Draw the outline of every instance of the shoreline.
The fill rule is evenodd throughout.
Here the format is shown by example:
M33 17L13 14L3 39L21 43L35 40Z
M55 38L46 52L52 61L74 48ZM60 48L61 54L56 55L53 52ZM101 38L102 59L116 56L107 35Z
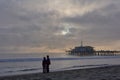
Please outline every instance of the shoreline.
M120 65L114 65L112 66L99 67L93 68L79 69L71 70L59 71L47 73L43 74L44 73L37 73L23 74L19 75L5 76L2 77L1 75L0 80L120 80Z

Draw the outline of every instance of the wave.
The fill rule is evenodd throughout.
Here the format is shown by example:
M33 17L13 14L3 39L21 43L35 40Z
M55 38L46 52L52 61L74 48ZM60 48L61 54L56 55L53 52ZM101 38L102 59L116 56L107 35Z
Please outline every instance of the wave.
M111 65L105 64L99 64L97 65L76 65L62 68L56 69L52 69L52 71L58 71L67 70L78 69L86 68L90 68L94 67L92 68L97 67L109 66ZM20 69L13 69L6 71L4 71L0 72L1 73L12 73L21 72L25 72L38 71L43 69L41 68L26 68L22 69L18 68Z
M91 56L89 57L83 57L69 58L51 58L51 60L76 60L89 59L107 59L116 58L120 58L120 56ZM15 59L0 59L0 62L25 62L38 61L42 61L42 58L17 58Z
M63 68L60 69L67 69L74 68L78 68L91 67L100 67L105 66L109 66L109 64L98 64L94 65L78 65L69 67Z
M17 70L13 69L6 71L1 71L0 73L11 73L20 72L24 72L33 71L37 71L43 69L41 68L28 68L22 69L18 68L20 69L15 69Z
M35 61L41 61L43 59L39 58L21 58L17 59L0 59L0 62L22 62Z
M91 65L76 65L68 67L57 69L53 71L58 71L71 70L80 69L93 68L102 67L113 66L110 64L98 64L94 65L95 64Z

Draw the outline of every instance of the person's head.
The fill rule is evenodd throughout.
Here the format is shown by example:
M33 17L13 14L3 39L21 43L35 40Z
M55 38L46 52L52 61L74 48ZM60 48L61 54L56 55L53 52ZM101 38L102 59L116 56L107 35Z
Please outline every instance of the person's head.
M44 60L47 60L45 59L47 58L43 57Z
M47 55L47 58L49 58L49 55Z

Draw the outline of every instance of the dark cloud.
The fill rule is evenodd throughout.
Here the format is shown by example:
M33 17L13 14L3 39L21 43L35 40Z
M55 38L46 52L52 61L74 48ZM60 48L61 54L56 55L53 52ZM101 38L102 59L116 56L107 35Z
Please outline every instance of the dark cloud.
M113 4L112 4L110 5L109 5L105 7L98 10L93 10L95 11L89 12L87 13L82 16L78 15L71 17L67 17L63 18L63 21L70 23L78 24L82 26L82 27L86 27L90 29L85 30L85 32L82 32L86 38L84 39L92 39L97 41L98 43L100 39L101 41L103 40L104 42L111 41L109 42L120 40L119 35L120 26L119 28L120 22L119 24L120 18L120 12L119 7Z
M1 0L0 3L0 51L2 52L6 52L10 51L13 52L22 51L22 49L24 53L24 48L25 46L27 50L38 47L42 52L42 48L44 47L43 51L44 50L52 50L54 49L59 50L70 47L74 45L78 45L82 39L83 40L88 41L89 45L91 41L93 45L97 44L97 46L104 46L105 43L108 43L105 45L110 45L114 43L115 42L119 43L120 37L119 39L119 34L120 26L119 28L120 22L119 24L120 18L120 10L119 6L120 2L119 0L115 1L111 0L70 0L60 1L56 0L52 1L48 0L19 0L21 1L15 0ZM119 45L116 46L119 47Z

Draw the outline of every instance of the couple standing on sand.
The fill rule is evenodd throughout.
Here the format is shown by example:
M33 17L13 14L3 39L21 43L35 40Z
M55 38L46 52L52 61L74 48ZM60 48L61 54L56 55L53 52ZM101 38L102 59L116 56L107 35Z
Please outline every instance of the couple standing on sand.
M50 59L48 54L47 57L43 57L42 65L43 67L43 73L49 73L49 65L51 64Z

